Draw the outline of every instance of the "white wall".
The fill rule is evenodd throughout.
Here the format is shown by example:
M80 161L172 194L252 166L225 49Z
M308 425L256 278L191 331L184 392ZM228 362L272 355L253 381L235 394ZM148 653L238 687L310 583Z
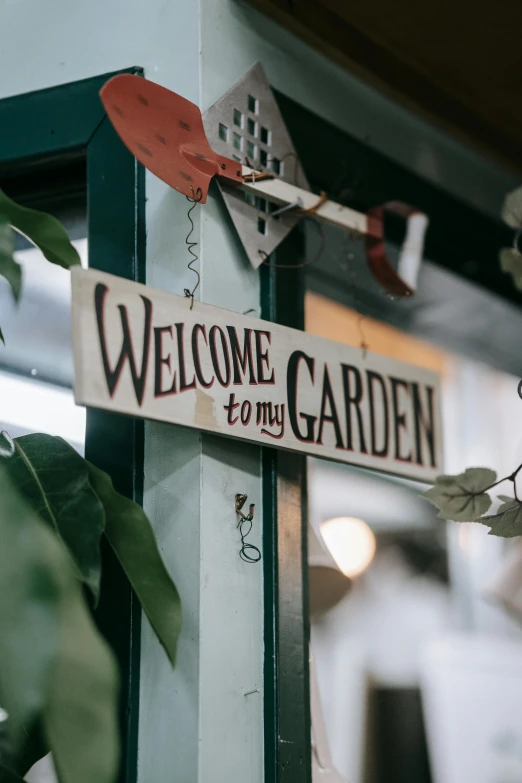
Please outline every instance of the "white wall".
M238 559L233 499L236 492L246 492L262 516L259 449L159 424L149 424L146 439L146 508L151 516L166 559L179 586L184 601L185 623L178 667L173 674L146 625L143 632L140 755L140 780L144 783L259 782L263 779L262 694L245 699L243 692L262 685L262 568L244 564ZM147 76L206 108L256 60L261 59L273 85L330 121L490 213L497 214L503 193L515 184L511 177L391 104L249 8L231 0L75 0L0 0L0 98L137 65L143 66ZM205 208L198 210L195 239L200 239L202 284L199 293L204 300L236 311L259 307L258 275L250 269L219 201L212 196ZM149 284L179 293L194 280L186 268L187 202L150 174L147 178L147 272Z
M440 643L450 630L475 634L470 652L483 636L502 640L522 638L520 623L508 614L499 602L493 602L490 592L493 580L499 577L514 542L488 535L487 525L448 522L447 526L451 590L427 577L416 575L392 553L379 551L373 565L354 584L351 592L325 616L313 618L312 640L332 755L341 773L352 783L360 783L364 780L366 689L369 682L382 687L414 687L420 684L426 652L433 643ZM467 359L450 355L444 378L442 403L445 473L456 474L473 465L493 468L502 477L510 474L522 461L522 437L521 402L516 392L519 379ZM370 523L375 531L407 529L413 534L427 524L433 524L428 505L422 515L422 506L408 505L398 493L389 502L376 483L372 495L362 475L345 476L343 490L336 486L340 479L327 463L316 463L309 472L309 488L316 525L333 515L353 514ZM375 524L375 497L382 498L380 523ZM509 482L497 488L499 493L514 494ZM366 509L356 486L357 482L366 490ZM462 752L469 753L469 742Z

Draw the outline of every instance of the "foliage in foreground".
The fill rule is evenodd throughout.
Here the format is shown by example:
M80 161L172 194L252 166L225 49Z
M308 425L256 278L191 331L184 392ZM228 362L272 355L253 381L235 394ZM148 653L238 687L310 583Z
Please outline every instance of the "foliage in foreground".
M80 264L80 258L61 223L54 217L46 213L21 206L10 199L4 192L0 189L0 276L6 279L10 287L14 301L18 303L22 290L22 266L14 259L15 237L15 231L23 235L40 249L46 259L50 262L63 268L67 269ZM5 342L2 331L0 326L0 341Z
M60 783L114 783L119 765L118 696L118 672L112 652L94 624L87 598L95 606L99 600L101 577L100 543L104 536L115 553L173 667L182 619L180 597L160 556L152 528L142 508L116 491L108 475L86 461L63 439L39 433L12 440L4 433L0 434L0 705L9 716L0 726L8 731L0 737L0 783L19 783L35 762L51 751ZM22 293L22 268L14 256L16 230L39 248L46 260L67 270L81 261L62 224L51 215L18 205L0 190L0 277L6 279L16 304ZM0 327L0 342L5 341Z
M157 636L174 666L181 623L180 598L161 558L150 523L141 507L116 492L109 476L86 461L63 439L37 433L12 440L4 433L0 436L0 599L0 703L8 713L7 740L1 756L0 783L19 781L37 759L52 751L60 783L113 783L117 772L119 755L117 714L118 676L113 654L93 623L83 584L95 603L99 598L101 573L100 547L102 535L106 537L128 577Z

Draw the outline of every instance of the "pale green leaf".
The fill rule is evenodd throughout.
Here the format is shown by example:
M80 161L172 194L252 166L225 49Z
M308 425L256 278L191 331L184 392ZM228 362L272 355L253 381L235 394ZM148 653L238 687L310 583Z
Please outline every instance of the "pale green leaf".
M7 726L11 740L10 745L15 755L24 741L24 726L30 725L44 705L53 661L58 647L59 613L59 588L56 571L61 562L56 553L59 545L54 536L25 502L13 485L6 469L0 465L0 703L8 714Z
M519 187L507 194L503 206L501 214L502 218L507 225L514 229L519 229L522 225L522 187Z
M512 248L502 248L499 255L500 266L503 272L510 274L513 280L515 286L519 291L522 290L522 255Z
M58 574L60 589L60 636L57 656L52 668L48 699L43 714L44 729L51 748L60 783L115 783L119 759L119 746L117 708L118 698L118 678L115 660L109 647L96 628L83 596L80 584L75 577L71 566L66 562Z
M498 510L498 512L499 512L506 509L504 508L508 506L508 504L512 506L514 502L516 502L515 498L514 498L510 496L502 495L497 495L498 499L502 501L502 503Z
M116 492L108 475L94 466L90 465L92 485L102 501L106 515L106 524L105 533L135 591L157 637L164 648L173 666L175 665L177 646L182 624L182 612L179 594L162 560L150 522L140 506Z
M432 488L422 494L439 509L439 518L457 521L472 521L477 519L487 512L491 504L491 499L486 492L495 482L497 477L495 472L486 468L469 468L464 473L454 476L450 475L437 477L435 484Z
M37 714L42 716L44 731L53 755L60 783L115 783L119 754L117 707L117 671L112 653L95 626L65 547L14 488L6 467L8 458L0 462L0 626L0 702L10 715L7 724L18 744L22 726L29 726ZM42 750L41 746L24 749L22 763L27 763ZM3 780L7 783L18 780L14 771L5 771ZM9 453L9 444L2 443L0 452Z
M14 449L9 457L2 457L6 452L8 442L4 433L0 438L0 459L8 471L12 481L26 500L45 522L57 532L69 551L78 570L78 575L89 587L97 599L101 573L100 540L105 522L104 508L90 483L88 463L62 438L41 434L34 434L16 438L12 443Z
M0 213L6 216L7 220L12 227L25 236L36 246L41 250L46 259L52 263L67 269L80 263L80 258L61 223L54 217L46 213L20 206L9 198L4 192L0 189Z
M492 515L487 515L478 521L490 527L490 533L488 534L506 538L516 537L522 535L522 503L511 497L502 495L498 497L503 501L496 513Z
M22 266L14 260L14 234L13 230L9 224L5 215L0 212L0 275L6 279L10 286L15 301L18 302L20 297L22 286Z

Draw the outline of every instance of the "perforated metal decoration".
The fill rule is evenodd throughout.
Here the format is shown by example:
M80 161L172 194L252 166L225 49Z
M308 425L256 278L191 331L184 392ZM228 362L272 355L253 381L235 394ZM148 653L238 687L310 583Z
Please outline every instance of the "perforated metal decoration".
M122 141L143 165L193 202L205 203L211 179L215 176L222 189L224 199L252 265L257 268L286 236L304 213L366 238L368 263L374 276L393 297L410 296L414 293L428 224L428 216L412 207L398 202L389 202L364 214L329 200L326 193L318 195L311 192L275 100L260 64L256 65L209 110L204 122L198 107L178 94L135 75L121 74L111 79L103 86L100 95L108 115ZM386 256L383 215L386 210L406 217L407 229L396 270ZM315 263L322 250L303 264ZM185 294L193 300L196 287ZM189 249L195 245L187 239Z
M270 172L287 182L309 191L309 185L261 64L257 63L203 115L203 123L210 145L217 153L261 171ZM256 269L288 234L300 219L298 214L287 212L274 219L270 215L281 207L267 198L243 191L220 180L219 185L222 191L224 200L251 263Z

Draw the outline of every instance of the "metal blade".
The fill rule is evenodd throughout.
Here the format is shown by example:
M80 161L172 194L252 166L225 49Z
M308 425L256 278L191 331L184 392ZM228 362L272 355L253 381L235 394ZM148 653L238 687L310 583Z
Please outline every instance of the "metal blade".
M181 96L157 84L136 75L122 74L110 79L99 93L105 109L116 131L130 152L149 170L173 188L190 198L196 198L204 204L207 198L210 181L215 174L234 183L242 183L241 168L235 161L217 154L210 147L204 130L200 108Z

